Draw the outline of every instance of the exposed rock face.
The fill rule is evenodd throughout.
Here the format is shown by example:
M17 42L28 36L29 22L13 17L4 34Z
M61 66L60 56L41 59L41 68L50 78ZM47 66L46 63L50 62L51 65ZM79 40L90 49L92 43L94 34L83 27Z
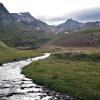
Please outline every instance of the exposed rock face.
M48 32L52 33L53 32L52 27L48 25L44 22L40 20L33 17L29 12L19 13L9 13L7 9L6 9L2 3L0 3L0 27L2 27L10 24L11 23L16 22L17 23L21 23L25 26L27 26L27 28L31 28L30 27L34 29Z
M36 29L36 30L40 30L52 33L53 32L55 32L54 27L56 26L51 26L40 20L35 18L28 12L23 12L25 13L12 13L12 15L17 22L20 22L24 24L28 27L30 27Z
M57 32L70 32L84 30L93 29L100 28L100 22L99 21L93 22L82 23L74 20L73 19L69 19L64 23L57 26L57 27L59 31Z
M65 32L76 31L81 29L81 27L83 24L77 21L72 20L74 19L69 19L64 23L59 25L56 27L60 30L58 31Z
M30 22L35 20L35 19L29 12L25 12L23 13L12 13L12 15L16 21L29 21Z
M85 23L82 27L82 29L86 30L87 29L91 29L100 28L100 22L98 21L94 22L89 22Z
M9 22L13 21L13 18L6 8L4 6L1 2L0 4L0 24L6 25L10 23Z
M8 14L9 14L9 13L2 3L0 3L0 16L4 16Z
M100 28L100 22L96 21L97 22L91 22L83 23L76 21L72 19L68 19L66 22L61 24L57 26L51 25L49 25L42 21L33 17L29 12L17 13L9 13L7 9L6 9L2 3L0 3L0 28L3 26L8 25L14 22L23 24L25 27L30 28L37 30L46 32L51 33L57 33L70 32L84 30L91 29Z

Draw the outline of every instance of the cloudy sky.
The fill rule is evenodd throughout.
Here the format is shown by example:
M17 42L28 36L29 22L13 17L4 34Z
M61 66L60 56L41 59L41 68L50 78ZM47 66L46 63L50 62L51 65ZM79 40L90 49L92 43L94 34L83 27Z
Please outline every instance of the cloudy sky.
M0 2L2 2L9 11L9 12L13 13L14 12L30 12L33 16L42 20L48 23L49 24L57 24L63 22L69 17L70 17L71 14L72 16L72 13L76 14L73 12L81 12L83 9L84 11L88 9L99 8L100 6L100 0L0 0Z

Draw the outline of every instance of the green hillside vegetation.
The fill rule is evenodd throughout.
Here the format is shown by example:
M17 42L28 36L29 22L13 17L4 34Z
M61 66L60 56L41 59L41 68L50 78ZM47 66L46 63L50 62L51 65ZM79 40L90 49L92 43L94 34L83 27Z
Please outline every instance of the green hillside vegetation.
M0 50L6 50L10 49L8 46L1 41L0 42Z
M16 61L28 58L41 55L41 53L37 51L29 50L19 50L12 48L11 48L7 46L2 42L0 40L0 65L2 65L4 63L15 61Z
M27 27L21 23L12 23L9 25L5 25L1 27L3 28L0 28L0 41L2 41L6 44L11 47L21 48L22 47L34 49L39 47L43 45L45 43L46 43L54 37L54 34L52 34L37 30Z
M64 47L100 47L100 29L94 29L92 30L88 30L76 32L72 32L68 33L60 34L60 36L59 36L51 41L50 40L49 45L54 45Z
M39 61L34 62L30 65L29 66L24 68L22 72L22 73L26 75L26 77L32 78L34 82L38 83L36 84L41 84L54 90L59 91L63 93L71 96L75 98L77 99L75 100L100 100L100 54L86 53L74 53L76 52L72 53L68 52L66 53L57 53L53 54L47 59Z

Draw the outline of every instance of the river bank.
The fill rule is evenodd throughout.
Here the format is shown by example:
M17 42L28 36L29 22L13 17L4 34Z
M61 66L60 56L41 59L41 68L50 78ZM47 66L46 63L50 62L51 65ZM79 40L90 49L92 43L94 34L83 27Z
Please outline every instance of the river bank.
M23 67L27 66L33 62L36 61L48 58L50 55L50 53L46 53L42 56L31 58L28 59L15 62L3 64L4 65L0 66L0 100L71 100L73 99L69 96L62 94L59 93L52 90L46 88L42 86L36 84L32 82L33 81L29 78L27 78L22 74L21 73Z
M42 53L34 50L19 50L11 48L11 49L6 48L8 49L3 48L2 50L0 47L0 65L4 64L2 63L7 63L15 61L20 61L21 60L30 58L42 55Z
M35 83L43 85L49 88L59 92L67 94L77 99L78 100L100 100L100 54L94 54L90 53L85 54L77 53L58 53L59 54L54 54L52 55L47 59L39 61L34 62L28 66L23 69L22 73L27 77L31 78Z
M89 51L90 56L88 56L88 52L86 52L86 55L83 54L79 56L74 56L70 54L72 56L66 56L61 52L57 52L62 54L60 55L58 55L54 56L54 55L56 52L51 55L50 58L43 60L34 62L28 66L23 69L22 73L26 75L24 76L31 78L29 79L33 79L31 81L35 82L35 83L43 86L43 92L44 90L46 94L54 96L57 95L59 99L56 100L65 100L63 99L68 98L70 97L59 93L63 93L71 96L79 100L89 100L87 99L96 100L100 100L100 92L99 87L100 81L99 76L100 78L100 65L99 60L100 62L99 51L98 53L93 51L94 52L91 52ZM8 49L6 50L2 49L4 50L0 50L0 63L1 61L3 65L4 62L19 61L20 59L24 59L31 57L37 56L42 54L42 50L38 51L27 50L23 51L12 49L8 50ZM26 78L25 82L28 82ZM62 98L59 98L59 94L60 96ZM56 92L55 91L59 91L58 93ZM22 82L23 84L23 80L22 78ZM51 88L49 89L51 90L47 89L47 88ZM46 90L45 87L47 87ZM54 91L50 91L53 90L55 90ZM6 88L5 86L4 88ZM93 54L95 55L92 55ZM87 58L84 58L85 57ZM23 90L23 87L22 88Z

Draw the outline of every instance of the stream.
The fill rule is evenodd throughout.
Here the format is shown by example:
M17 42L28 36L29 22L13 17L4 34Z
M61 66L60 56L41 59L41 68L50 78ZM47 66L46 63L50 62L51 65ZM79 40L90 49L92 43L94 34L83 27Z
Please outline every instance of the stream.
M30 64L34 61L35 61L48 58L50 55L50 53L46 53L42 56L31 58L28 59L15 62L3 64L4 65L0 66L0 100L71 100L73 99L69 96L62 94L56 92L52 90L50 90L42 86L34 84L31 79L27 78L22 74L21 75L22 68Z

